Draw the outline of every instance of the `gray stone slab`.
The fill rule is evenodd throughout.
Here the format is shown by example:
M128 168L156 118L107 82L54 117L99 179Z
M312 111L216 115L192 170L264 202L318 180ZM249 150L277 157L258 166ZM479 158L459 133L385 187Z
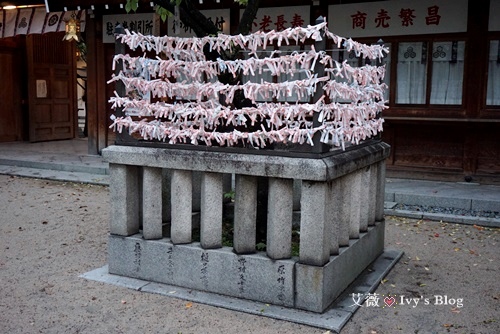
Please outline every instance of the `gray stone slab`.
M384 209L392 209L399 203L395 202L386 202L388 201L384 202Z
M335 302L329 309L322 314L284 307L205 292L188 289L173 285L152 282L110 274L106 265L102 267L80 275L80 277L86 279L141 291L145 293L153 293L176 298L215 306L256 315L302 324L333 331L338 333L358 308L348 307L353 304L352 292L366 293L374 291L382 279L401 257L402 252L391 250L387 250L378 257L353 283Z
M109 272L113 274L169 284L241 298L250 299L282 306L294 307L294 260L272 260L260 253L242 256L235 254L230 247L206 250L202 249L197 242L190 245L173 245L168 239L154 240L145 240L139 235L126 238L110 235L108 244L109 254Z
M336 299L331 308L339 309L353 313L360 307L353 301L353 295L358 293L362 294L373 293L382 280L399 260L402 256L404 252L394 249L385 249L383 253L359 275L347 289Z
M108 168L107 164L95 162L90 161L93 159L86 157L77 157L71 161L67 159L68 154L62 154L46 153L46 155L38 154L34 157L26 156L18 154L9 156L2 153L3 158L0 158L0 165L6 165L27 168L48 170L64 172L71 172L104 175L108 174Z
M415 180L405 179L396 179L392 178L387 180L386 185L386 189L388 192L401 193L413 193L413 192L429 194L431 195L434 194L439 193L442 188L439 182L422 180L423 181L415 182Z
M0 174L42 179L44 179L65 182L70 182L90 184L101 185L105 186L109 184L109 176L101 174L94 174L79 172L71 172L25 167L5 165L0 165Z
M447 207L463 209L467 210L471 209L471 198L458 198L437 196L417 194L410 194L400 193L395 195L394 202L403 203L409 205L435 206L442 207Z
M384 211L386 215L402 217L410 218L415 219L423 219L423 218L431 220L441 221L456 223L472 225L476 225L488 227L500 227L500 219L490 218L475 216L464 216L445 214L438 214L424 213L419 211L397 210L388 209Z
M448 198L455 198L498 201L500 189L500 186L473 183L455 182L445 182L420 180L398 179L391 179L387 179L386 187L388 192L408 194L417 194L425 196Z
M209 171L223 173L230 173L260 176L319 181L328 181L382 160L389 155L389 144L378 142L369 145L357 147L350 150L343 151L321 158L306 158L237 153L229 151L225 152L202 150L192 150L120 146L110 146L102 150L103 158L112 163L175 169L180 166L187 170Z
M473 225L478 225L486 227L499 228L500 228L500 219L491 218L479 217L463 217L463 222L464 224Z
M263 303L210 293L193 290L189 290L174 286L156 283L152 283L144 286L141 291L149 293L153 293L214 306L221 307L232 310L257 315L279 320L282 320L324 329L332 330L338 333L347 322L353 313L339 309L331 309L321 314Z
M496 194L498 196L496 200L476 199L472 199L471 209L473 210L480 211L487 211L500 212L500 194Z
M327 309L330 304L352 283L361 272L383 252L384 246L384 234L385 222L379 222L375 226L368 227L368 232L361 233L359 239L351 240L349 247L344 247L340 248L339 255L331 257L330 261L322 267L303 265L299 263L296 266L296 300L295 307L297 308L320 313Z
M111 243L112 238L110 234L108 245L108 260L109 272L113 274L135 278L140 277L138 273L140 269L141 261L141 251L142 245L140 241L141 237L139 234L136 245L129 243L133 242L133 238L114 237ZM133 256L129 255L132 251Z
M144 286L145 286L151 283L149 281L132 278L123 276L115 275L109 273L108 265L98 268L83 274L78 277L84 278L90 280L101 282L131 289L138 291L142 290Z
M424 220L425 219L436 221L441 221L453 223L463 223L463 216L454 215L437 213L423 212L422 216Z
M429 213L423 213L423 218L436 221L440 221L452 223L466 224L471 225L476 225L488 227L500 227L500 219L489 218L485 217L471 216L465 216L449 214Z
M391 216L395 216L404 217L415 219L422 219L424 214L420 211L401 210L387 209L385 210L384 211L385 215Z
M385 160L390 155L390 146L383 142L358 148L349 151L345 151L344 153L329 159L323 159L328 168L328 172L327 181L353 172L375 163Z

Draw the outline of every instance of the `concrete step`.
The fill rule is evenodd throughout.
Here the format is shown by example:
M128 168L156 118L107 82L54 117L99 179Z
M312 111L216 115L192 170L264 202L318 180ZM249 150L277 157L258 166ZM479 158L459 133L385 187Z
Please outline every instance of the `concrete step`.
M77 172L96 174L100 174L104 175L108 174L108 164L102 160L102 157L89 155L78 155L65 153L51 152L40 152L26 151L21 153L16 151L1 150L0 155L0 165L14 166L30 168L54 170L58 171Z
M468 210L485 211L500 211L500 186L479 184L475 183L426 181L422 180L387 179L385 191L385 201L388 202L402 203L408 205L415 205L435 207L444 207Z
M28 160L14 159L16 160L10 159L0 158L0 165L21 167L37 169L53 170L57 171L76 172L105 175L108 174L108 168L105 166L100 166L87 164L83 163L67 162L63 164L59 162L32 161Z
M0 165L0 174L10 175L15 176L28 177L52 180L67 182L71 182L91 184L102 185L109 185L109 176L105 174L97 174L84 172L74 171L57 170L42 168L38 168L4 165Z

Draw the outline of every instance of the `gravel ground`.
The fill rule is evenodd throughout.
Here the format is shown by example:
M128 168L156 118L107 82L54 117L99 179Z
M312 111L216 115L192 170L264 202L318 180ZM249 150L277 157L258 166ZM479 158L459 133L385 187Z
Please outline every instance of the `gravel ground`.
M403 210L416 211L432 213L437 213L453 215L464 216L468 216L489 218L493 218L500 219L500 212L496 211L487 211L469 210L453 208L449 208L429 206L411 205L402 204L398 204L392 209Z
M325 330L175 299L158 295L144 293L79 278L80 274L103 266L106 262L106 248L109 214L109 192L105 187L20 178L0 175L0 320L0 333L236 333L328 333ZM341 334L414 333L500 333L500 282L499 278L500 242L500 230L496 229L393 217L387 217L386 234L386 247L401 249L406 253L376 290L379 308L363 304L343 329ZM395 302L389 307L383 302L385 297L394 297Z

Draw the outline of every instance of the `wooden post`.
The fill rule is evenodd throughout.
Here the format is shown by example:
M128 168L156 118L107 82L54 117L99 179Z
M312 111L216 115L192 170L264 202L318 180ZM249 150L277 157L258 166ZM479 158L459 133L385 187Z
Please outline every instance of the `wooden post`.
M97 34L96 30L97 20L94 18L89 17L86 24L87 36L86 42L88 50L87 59L87 88L86 95L87 101L86 110L88 141L88 153L92 155L96 155L99 153L97 141L98 124L97 89L98 74L97 73L97 42L96 38Z
M115 55L120 54L126 54L126 45L117 40L116 37L117 35L125 33L125 31L122 25L118 24L115 28L114 33L115 35ZM116 144L124 144L129 143L133 140L130 134L126 131L122 131L121 133L116 132ZM119 80L115 82L115 90L119 96L126 96L126 90L123 81ZM123 60L118 60L115 66L115 75L118 75L124 69ZM126 115L123 111L123 107L116 107L114 114L117 117L122 117Z

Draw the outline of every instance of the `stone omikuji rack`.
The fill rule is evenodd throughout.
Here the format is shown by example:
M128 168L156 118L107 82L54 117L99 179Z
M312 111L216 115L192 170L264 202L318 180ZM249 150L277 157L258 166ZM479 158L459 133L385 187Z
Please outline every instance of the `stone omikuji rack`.
M119 132L127 128L129 133L118 133L117 145L102 150L103 157L109 162L111 205L111 217L109 241L109 273L212 293L320 313L324 312L335 300L384 250L384 227L383 210L386 160L390 147L376 138L384 123L379 113L386 107L383 100L383 67L367 65L357 68L336 61L325 51L327 39L362 57L380 61L386 51L381 45L368 46L331 34L323 21L314 26L290 28L280 32L258 33L246 36L227 36L182 39L167 36L155 37L121 32L116 47L117 74L109 82L116 82L117 94L110 100L116 110L112 126ZM306 73L307 79L279 82L244 83L225 85L217 81L200 82L195 73L211 78L225 72L259 73L264 68L277 78L282 74ZM268 178L266 251L256 251L256 239L258 220L258 179ZM223 246L223 208L227 177L234 177L233 247ZM277 57L257 58L257 51L273 43L278 47L295 39L298 45L308 40L310 50ZM205 47L218 51L235 46L249 49L250 59L231 61L208 61L202 51ZM294 212L300 206L300 239L298 256L292 256L292 235ZM158 59L129 57L121 43L160 55ZM235 91L241 91L253 106L239 109L232 106ZM155 102L131 97L134 90L162 99L174 99L173 103ZM287 103L277 102L283 94L290 96L306 97L307 101ZM190 78L190 82L170 79L181 74ZM199 241L193 241L193 232L199 225ZM273 101L257 102L258 96L271 97ZM260 128L251 130L246 125L257 122ZM195 92L196 100L187 98ZM148 73L135 76L136 71Z
M316 312L323 312L348 285L372 262L384 251L384 230L383 211L385 160L389 153L388 144L376 142L316 159L175 149L119 146L112 146L103 150L103 156L110 164L111 219L109 242L109 273L115 274ZM235 174L234 233L233 247L222 247L223 174ZM257 252L255 246L257 194L257 180L258 176L269 177L266 252ZM293 180L300 180L300 249L298 257L292 257L291 247L293 203ZM200 242L192 242L193 219L192 212L192 172L201 172ZM167 171L171 175L165 188Z
M385 107L384 91L387 86L382 82L386 67L368 65L353 67L345 61L339 62L326 52L326 39L361 58L380 61L389 50L380 45L366 45L335 35L328 30L326 22L320 16L315 26L289 28L282 31L258 32L245 36L220 34L214 37L188 38L145 36L118 29L113 66L117 73L107 83L116 83L115 95L109 101L115 110L110 127L119 133L118 140L125 144L138 145L137 140L128 137L132 134L158 146L163 143L214 146L244 146L254 148L268 148L270 144L307 146L310 152L327 153L332 146L344 148L373 138L382 131L383 120L379 115ZM278 48L293 44L304 44L308 40L308 51L287 53L277 50L267 57L259 58L257 53L274 43ZM250 58L231 60L208 60L203 50L222 52L246 52ZM292 80L259 80L258 76L266 72L277 78L290 75ZM131 57L125 50L125 44L133 51L140 49L151 56ZM229 84L214 80L223 74L232 75L235 82ZM244 74L261 81L256 83L244 79L238 74ZM163 99L153 103L150 98ZM242 95L246 104L239 103ZM305 79L298 79L299 75L305 75ZM293 100L284 103L283 98ZM251 106L242 107L250 102Z

